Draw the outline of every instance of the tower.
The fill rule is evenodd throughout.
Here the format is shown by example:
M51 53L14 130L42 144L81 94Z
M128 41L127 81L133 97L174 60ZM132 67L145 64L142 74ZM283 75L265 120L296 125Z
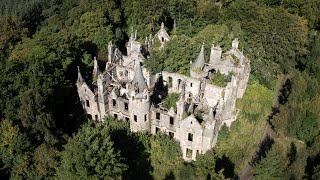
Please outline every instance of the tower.
M143 75L141 67L140 62L137 58L135 61L135 72L134 77L130 85L129 90L129 105L130 123L130 127L131 131L135 132L140 131L150 131L150 126L151 126L149 114L150 106L150 99L147 84Z
M218 47L220 46L214 47L216 46L212 45L211 50L209 64L214 65L214 64L218 64L220 62L222 53L222 48Z
M101 73L99 69L98 63L96 57L94 57L94 62L93 77L95 79L99 77L97 76Z
M78 72L78 76L76 84L76 85L79 90L79 86L84 82L84 80L81 74L79 66L77 66Z
M194 78L201 78L206 76L207 75L203 70L205 64L204 53L204 42L203 42L200 52L197 58L194 63L191 64L190 71L190 76Z

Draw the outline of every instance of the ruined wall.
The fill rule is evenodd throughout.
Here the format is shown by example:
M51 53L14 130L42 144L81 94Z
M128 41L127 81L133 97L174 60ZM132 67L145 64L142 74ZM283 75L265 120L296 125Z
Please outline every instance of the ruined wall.
M78 88L78 92L80 99L81 104L82 102L83 107L87 113L91 115L93 120L99 120L101 119L98 105L97 100L97 98L91 90L86 83L84 83Z
M201 81L197 79L190 77L174 73L162 72L162 73L164 84L168 86L169 93L181 93L183 84L184 84L185 88L185 93L186 101L189 97L193 98L199 95L200 91L200 85Z
M215 86L210 84L206 84L204 91L204 97L207 101L209 107L213 107L220 101L221 104L222 102L222 98L223 100L225 88L217 86Z
M164 109L162 110L158 108L156 108L152 107L150 112L151 126L151 133L155 134L159 130L172 136L173 137L175 137L176 133L176 129L179 125L179 121L176 116L176 115L173 110L169 111L168 111ZM169 134L169 132L173 133L174 134Z
M202 136L203 130L201 126L197 120L191 115L185 119L181 121L180 120L180 125L178 129L177 128L177 133L176 137L180 142L181 150L182 148L183 158L186 160L191 160L189 159L195 160L196 158L197 153L200 153L202 148ZM190 138L190 134L192 134L192 138ZM192 151L192 153L189 152Z

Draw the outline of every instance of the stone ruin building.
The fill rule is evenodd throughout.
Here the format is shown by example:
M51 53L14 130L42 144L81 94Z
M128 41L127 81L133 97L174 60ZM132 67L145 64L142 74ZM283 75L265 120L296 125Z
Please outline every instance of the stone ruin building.
M164 71L154 75L145 68L144 64L148 60L143 53L151 51L156 40L160 41L161 46L160 48L164 47L166 42L170 41L170 37L166 31L162 22L161 28L154 38L151 34L148 38L147 36L144 45L137 41L137 35L132 34L126 46L127 50L127 55L122 54L119 49L113 46L111 42L108 45L108 61L103 72L100 71L96 58L94 60L93 76L96 81L90 84L86 83L82 76L78 66L78 78L76 83L80 100L84 109L94 120L103 122L106 116L112 117L122 120L129 121L131 132L146 131L154 134L160 131L165 133L179 141L183 154L183 159L187 161L195 160L198 153L204 153L214 147L217 141L218 133L221 126L225 123L229 126L236 119L238 111L235 107L236 98L241 98L244 94L248 80L250 71L250 62L238 48L238 39L233 40L231 49L223 53L220 47L212 46L208 63L206 63L204 55L204 46L203 44L196 60L190 63L190 76L183 75ZM224 88L214 85L210 82L217 72L231 76L231 79ZM175 106L168 109L162 106L165 97L171 93L178 93L179 97Z

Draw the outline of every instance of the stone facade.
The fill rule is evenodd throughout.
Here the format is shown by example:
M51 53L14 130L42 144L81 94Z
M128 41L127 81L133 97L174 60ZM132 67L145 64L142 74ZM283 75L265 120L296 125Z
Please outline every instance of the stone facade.
M131 131L135 132L142 131L147 131L154 134L160 131L166 133L179 141L183 152L183 157L186 161L195 160L198 153L204 153L214 147L216 143L220 127L225 123L229 126L236 118L238 112L235 108L235 103L237 98L242 98L245 91L249 76L250 68L250 62L238 48L239 41L236 38L232 43L232 48L223 54L221 47L212 46L208 63L206 63L204 56L204 45L202 45L201 50L196 60L190 64L190 77L175 73L163 72L153 75L144 67L144 63L148 60L143 53L151 51L155 40L159 40L162 48L171 39L162 24L158 33L153 38L150 34L143 45L136 40L136 34L131 36L127 45L127 55L123 54L109 42L108 46L109 54L105 70L101 73L96 59L94 59L94 66L93 75L96 81L91 84L87 84L81 76L80 70L78 70L78 79L76 83L80 100L86 112L91 115L93 120L99 121L103 121L107 115L122 120L129 121ZM231 74L231 80L225 87L221 87L210 84L215 75L218 71L223 74L227 75ZM179 99L174 107L168 109L162 106L165 97L171 93L175 93L179 94Z

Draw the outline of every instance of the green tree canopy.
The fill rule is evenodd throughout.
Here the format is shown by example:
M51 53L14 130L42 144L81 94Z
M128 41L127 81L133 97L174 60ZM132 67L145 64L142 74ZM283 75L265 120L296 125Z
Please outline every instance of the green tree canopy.
M113 144L110 140L110 136L107 127L98 124L96 125L92 123L87 123L82 126L81 130L68 140L68 143L64 146L65 150L61 153L61 164L57 170L57 177L60 179L121 179L122 173L126 168L126 165L119 162L121 158L118 152L113 149Z

